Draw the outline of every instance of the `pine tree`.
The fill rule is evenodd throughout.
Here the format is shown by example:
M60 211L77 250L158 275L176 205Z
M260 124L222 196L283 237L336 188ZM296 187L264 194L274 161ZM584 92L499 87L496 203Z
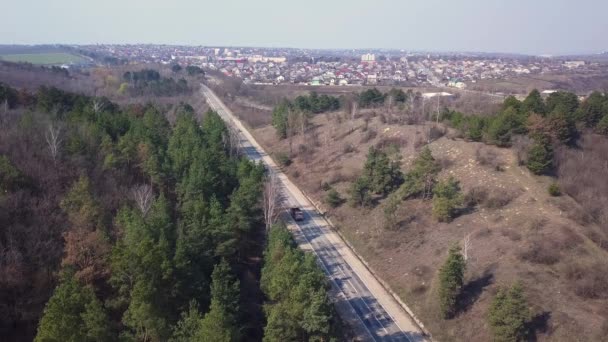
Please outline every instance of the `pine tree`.
M85 341L109 341L113 338L107 314L91 289L80 285L72 274L65 274L61 282L46 305L42 318L39 324L35 342L56 341L76 342Z
M196 335L197 340L202 341L226 341L224 342L238 341L240 336L238 324L239 306L240 293L239 282L234 276L227 262L223 260L215 266L212 276L211 295L211 305L209 311L202 320L200 329Z
M524 297L522 287L518 282L509 289L501 288L492 301L488 314L488 321L494 336L494 340L498 342L513 342L525 340L527 329L527 324L530 319L530 313L527 302Z
M180 319L174 327L172 336L169 342L189 342L193 341L197 333L201 328L201 323L203 318L199 311L197 306L196 301L192 300L189 304L188 310L183 312L182 313Z
M403 175L399 168L399 163L390 160L385 152L374 147L370 147L364 167L363 177L369 181L370 190L376 193L385 195L391 192L399 186L403 181Z
M462 202L462 195L460 191L460 187L459 182L452 177L451 177L446 180L435 185L433 192L434 193L433 200L433 216L441 222L449 222L454 216L458 207Z
M533 113L542 115L546 114L545 104L540 93L537 89L533 89L522 103L522 108L525 114Z
M369 192L369 184L368 180L362 177L360 177L354 181L349 191L350 197L350 204L354 207L361 206L366 207L371 205L372 201L371 196Z
M553 155L553 151L551 145L541 139L540 141L535 142L529 150L528 155L527 166L529 170L538 175L547 173L552 169L553 161L552 163Z
M447 259L439 271L439 301L441 314L445 318L452 318L456 311L457 298L463 285L464 277L464 273L466 265L464 258L458 245L454 245L449 250Z

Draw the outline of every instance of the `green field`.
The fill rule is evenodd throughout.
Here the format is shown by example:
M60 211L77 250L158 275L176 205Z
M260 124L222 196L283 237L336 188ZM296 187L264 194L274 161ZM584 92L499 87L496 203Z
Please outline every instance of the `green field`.
M76 63L82 62L84 60L82 57L68 53L58 52L56 53L42 53L20 54L10 54L0 55L0 59L5 61L14 62L23 62L35 64L40 65L54 65Z

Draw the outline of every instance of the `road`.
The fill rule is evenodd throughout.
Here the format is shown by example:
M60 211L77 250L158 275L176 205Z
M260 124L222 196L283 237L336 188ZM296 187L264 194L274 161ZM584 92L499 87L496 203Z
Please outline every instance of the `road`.
M298 207L304 211L305 219L296 223L291 220L289 225L297 243L302 249L311 251L316 255L321 266L330 280L332 287L330 293L343 320L351 325L360 340L371 341L402 341L415 342L427 340L413 320L378 281L319 213L307 198L286 176L236 117L208 87L201 85L201 90L211 108L215 111L229 124L239 131L241 147L248 157L257 162L262 161L268 170L275 173L281 184L283 197L289 206Z

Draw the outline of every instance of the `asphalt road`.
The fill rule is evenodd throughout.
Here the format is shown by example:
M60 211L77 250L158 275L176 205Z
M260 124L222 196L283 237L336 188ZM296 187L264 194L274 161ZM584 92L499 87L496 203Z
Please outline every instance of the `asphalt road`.
M321 266L330 280L332 287L331 293L337 309L343 320L353 326L358 339L368 341L427 341L420 330L411 318L369 271L331 228L327 222L316 210L306 197L281 171L241 123L210 89L202 84L202 92L211 108L217 112L226 122L238 130L241 147L248 157L257 162L262 161L270 172L275 172L281 184L283 198L288 206L299 207L304 211L304 220L299 222L291 221L290 228L299 246L305 250L311 250L317 257Z

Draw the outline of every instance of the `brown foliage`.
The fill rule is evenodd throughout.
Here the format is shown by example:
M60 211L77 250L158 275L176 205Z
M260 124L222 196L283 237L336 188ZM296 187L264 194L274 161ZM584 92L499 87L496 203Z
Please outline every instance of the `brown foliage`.
M99 230L91 231L76 228L64 234L65 244L64 251L65 255L62 261L62 266L74 266L76 269L76 277L85 283L90 284L107 276L109 272L106 262L110 249L110 245Z

